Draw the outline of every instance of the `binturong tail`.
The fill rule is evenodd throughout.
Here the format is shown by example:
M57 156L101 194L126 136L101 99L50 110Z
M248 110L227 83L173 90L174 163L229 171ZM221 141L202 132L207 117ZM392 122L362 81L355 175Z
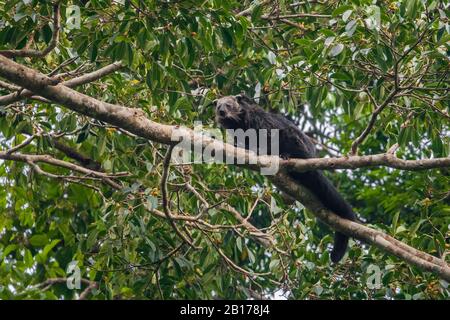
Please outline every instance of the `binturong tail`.
M325 207L343 218L354 221L356 217L351 207L343 198L330 181L319 171L312 171L308 172L304 172L300 173L294 172L289 173L289 175L313 193L321 202ZM333 263L339 262L345 254L348 244L349 237L336 231L334 239L334 245L331 254L331 259Z

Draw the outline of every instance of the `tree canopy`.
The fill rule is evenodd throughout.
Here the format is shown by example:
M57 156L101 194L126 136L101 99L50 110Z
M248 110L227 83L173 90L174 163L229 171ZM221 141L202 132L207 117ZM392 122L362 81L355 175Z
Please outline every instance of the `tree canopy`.
M88 1L0 0L0 299L249 299L253 298L328 299L449 299L450 213L449 57L450 47L449 2L428 0L388 1L356 0L333 1L135 0L92 0ZM215 128L213 102L217 97L241 93L253 97L265 110L285 114L316 142L321 159L280 161L283 168L294 170L322 169L357 212L361 223L349 223L324 210L305 190L282 175L268 178L253 168L217 163L171 163L171 133L180 126L194 129L200 120L204 129ZM330 264L329 252L334 228L360 239L352 241L345 259L337 265ZM79 271L81 286L74 289L66 286L75 269Z

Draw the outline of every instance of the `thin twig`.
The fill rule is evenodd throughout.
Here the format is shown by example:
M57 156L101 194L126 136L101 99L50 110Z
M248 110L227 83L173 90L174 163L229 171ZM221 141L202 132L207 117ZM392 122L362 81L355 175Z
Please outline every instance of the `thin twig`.
M162 201L163 211L166 217L174 230L182 240L194 248L197 249L197 248L189 238L180 231L175 222L169 209L168 204L168 200L167 193L168 195L167 186L167 182L170 164L170 161L174 145L170 145L165 156L163 163L163 172L161 180L161 189Z
M59 36L61 25L60 9L60 5L59 0L53 7L53 29L52 38L48 46L44 50L40 50L26 49L28 48L17 50L0 50L0 55L2 55L10 58L15 57L31 57L40 58L44 57L52 51L57 45L59 41Z

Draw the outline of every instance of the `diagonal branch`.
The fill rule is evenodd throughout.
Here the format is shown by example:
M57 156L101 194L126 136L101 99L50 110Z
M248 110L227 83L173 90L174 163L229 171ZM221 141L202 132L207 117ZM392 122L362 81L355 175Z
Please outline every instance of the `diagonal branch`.
M90 169L97 171L102 171L102 167L100 163L97 161L86 156L75 149L71 147L64 142L63 142L62 138L52 138L51 140L54 147L66 155L66 156L75 160L83 166Z
M266 247L271 247L269 246L276 244L273 238L268 234L261 231L250 223L247 219L242 216L236 209L226 203L222 203L217 206L221 209L228 212L232 214L249 233L254 239ZM197 197L203 204L206 208L211 208L211 205L207 201L193 186L188 183L184 186Z
M372 101L375 105L376 108L374 112L373 112L370 120L369 123L362 133L354 140L351 146L351 154L356 156L357 152L358 146L365 140L373 128L377 119L378 115L383 111L396 96L398 93L398 88L395 88L389 95L384 101L384 102L379 105L377 105L369 91L370 90L367 90L368 94Z
M394 59L394 66L393 71L394 75L394 87L391 92L385 100L378 106L375 100L368 89L366 91L371 101L375 106L375 110L372 114L371 118L367 126L360 135L353 142L351 146L351 154L356 156L358 147L367 137L370 133L374 126L378 116L398 95L403 90L400 86L399 79L401 63L409 54L412 51L422 42L425 37L429 32L428 28L431 24L430 22L425 29L413 45L407 50L399 57L397 58L395 54L393 55Z
M62 82L62 84L68 87L76 87L85 84L90 83L97 80L122 68L123 64L120 62L115 62L97 70L69 80ZM7 105L20 100L27 98L32 98L36 99L36 97L32 97L36 94L31 91L26 89L19 89L18 91L4 96L0 97L0 105ZM38 98L43 98L38 96Z
M334 229L358 239L376 246L384 251L389 253L403 260L424 270L432 272L438 275L442 278L448 281L450 280L450 265L443 260L409 246L402 242L378 230L373 229L352 221L341 218L334 214L332 214L321 205L309 191L301 187L285 173L274 175L271 180L285 192L297 199L301 198L302 203L313 212L316 216Z
M110 175L106 173L93 170L83 167L73 163L61 160L54 158L49 155L40 155L17 153L11 153L9 149L6 151L0 151L0 159L7 160L23 162L28 164L32 166L34 170L41 174L54 178L64 178L75 179L92 178L101 180L115 189L120 189L123 187L121 185L114 181L112 179L122 175ZM55 166L67 169L85 175L83 176L64 176L51 174L44 171L36 164L38 163L44 163Z
M148 119L143 111L119 105L103 102L73 90L61 84L51 85L48 77L34 70L14 62L0 55L0 75L11 82L35 92L52 101L60 104L74 111L117 126L146 139L170 145L175 145L181 137L190 141L196 151L207 147L215 150L216 154L222 152L230 159L248 159L248 163L241 166L254 170L258 170L272 162L274 157L260 156L248 151L203 135L192 130L186 129L181 130L180 126L171 126L158 123ZM274 184L296 199L305 204L315 216L324 221L337 230L350 236L355 237L375 246L401 259L426 271L432 272L450 282L450 266L442 260L420 251L398 241L384 233L341 218L332 212L325 209L303 186L293 183L282 171L271 177ZM176 141L172 138L177 136Z
M193 242L184 234L180 231L175 222L170 211L168 198L167 181L169 172L170 162L171 157L174 145L170 145L164 158L163 165L163 173L161 179L161 186L162 204L164 213L170 224L176 233L181 239L195 249L196 247Z
M13 153L26 146L30 144L36 137L36 135L32 135L29 137L21 143L7 150L6 153L9 154Z

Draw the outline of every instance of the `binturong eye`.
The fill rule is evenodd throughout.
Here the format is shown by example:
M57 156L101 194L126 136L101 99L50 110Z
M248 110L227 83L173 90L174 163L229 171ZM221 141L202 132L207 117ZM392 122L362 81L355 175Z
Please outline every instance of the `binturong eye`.
M216 109L219 116L223 117L227 115L226 114L227 106L223 104L219 104Z

